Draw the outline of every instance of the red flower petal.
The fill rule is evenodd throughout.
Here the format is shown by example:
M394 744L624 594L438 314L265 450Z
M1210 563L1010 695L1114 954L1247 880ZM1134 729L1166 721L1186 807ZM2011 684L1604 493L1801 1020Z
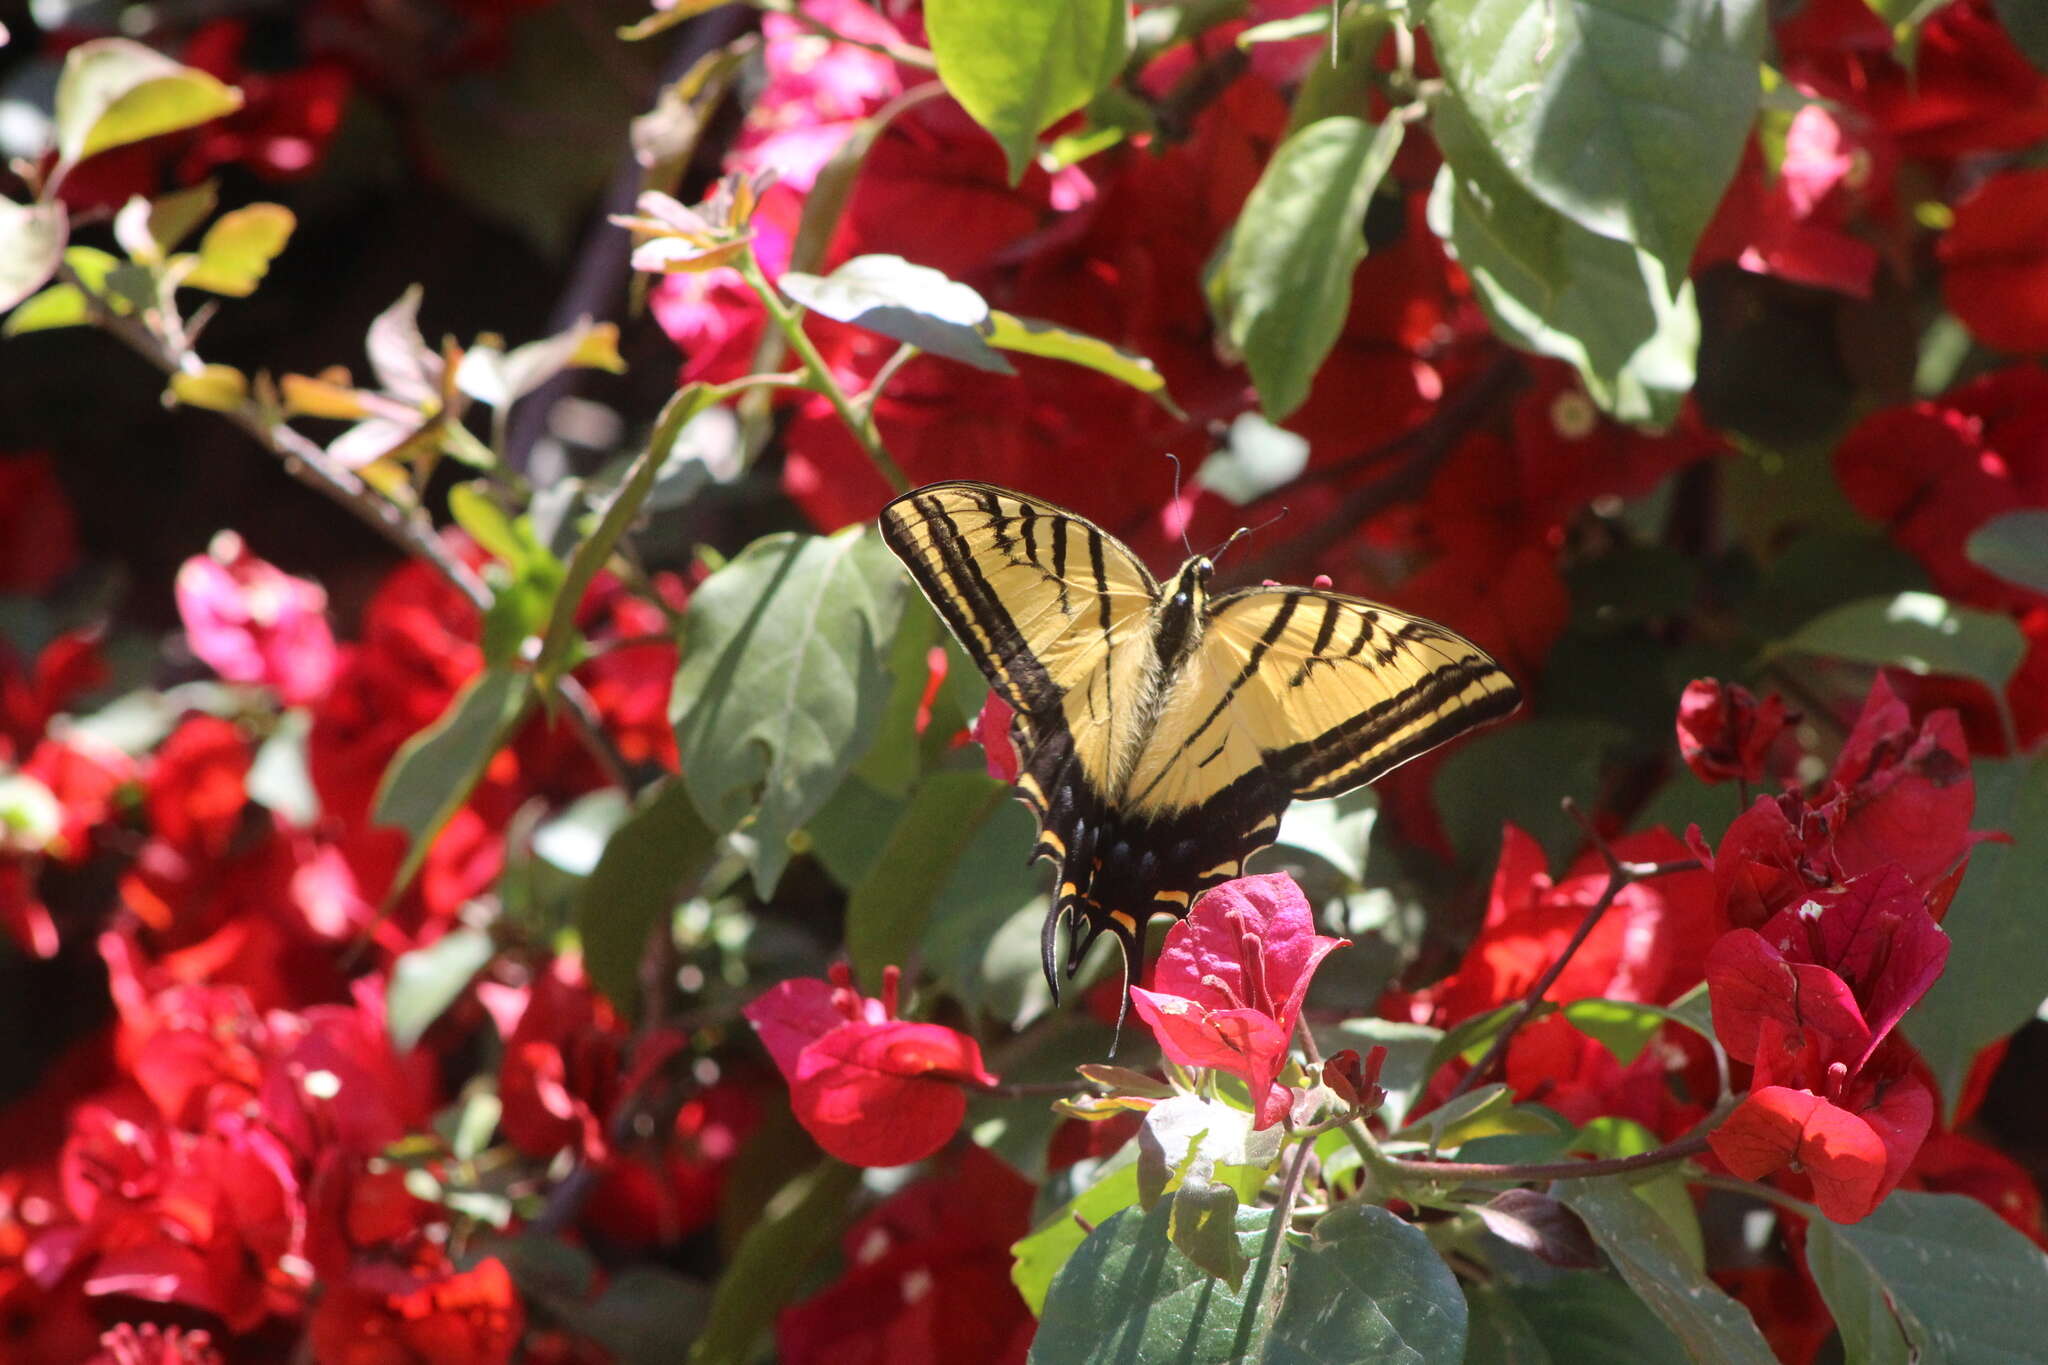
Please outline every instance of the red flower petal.
M884 1024L850 1023L831 1031L805 1050L790 1080L792 1104L799 1121L829 1154L858 1166L894 1166L920 1160L938 1151L960 1126L967 1105L960 1079L993 1083L973 1039L940 1025L890 1021Z
M1882 1197L1887 1154L1885 1144L1866 1122L1810 1092L1772 1085L1752 1093L1708 1139L1714 1153L1738 1176L1756 1181L1797 1164L1811 1179L1815 1201L1827 1216L1837 1222L1855 1222L1869 1213Z
M1942 287L1947 305L1978 339L2000 350L2029 353L2048 349L2048 169L2008 171L1991 177L1958 204L1953 225L1939 244L1939 256L1946 268Z

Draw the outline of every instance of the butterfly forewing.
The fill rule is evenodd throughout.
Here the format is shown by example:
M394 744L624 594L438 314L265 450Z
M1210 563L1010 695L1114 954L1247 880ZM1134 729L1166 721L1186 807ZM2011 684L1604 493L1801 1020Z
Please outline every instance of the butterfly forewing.
M1132 778L1126 804L1136 814L1162 814L1204 801L1258 769L1286 799L1331 796L1365 783L1480 723L1510 713L1520 701L1515 685L1482 650L1445 629L1368 601L1316 590L1258 588L1230 594L1212 602L1199 654L1176 680Z

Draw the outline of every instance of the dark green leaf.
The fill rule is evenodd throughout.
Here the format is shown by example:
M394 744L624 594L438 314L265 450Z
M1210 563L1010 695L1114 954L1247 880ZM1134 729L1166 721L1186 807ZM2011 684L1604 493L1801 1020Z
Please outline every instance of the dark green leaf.
M84 42L67 53L55 100L56 141L61 160L67 167L105 150L197 125L241 108L242 93L203 71L184 66L150 48L120 37Z
M1138 1199L1137 1167L1127 1159L1103 1175L1012 1247L1011 1278L1033 1313L1041 1313L1052 1280L1088 1235L1086 1228L1098 1226L1118 1212L1133 1205Z
M683 660L672 703L686 783L707 821L720 832L747 827L750 866L762 895L770 895L789 858L789 836L816 812L869 746L891 686L882 653L896 631L904 601L904 579L880 539L858 527L828 537L776 534L755 542L696 589L686 618Z
M1272 1362L1406 1361L1451 1363L1463 1359L1467 1332L1467 1308L1455 1277L1422 1231L1381 1207L1355 1202L1339 1207L1318 1221L1311 1244L1292 1255L1284 1297L1264 1358Z
M1162 1202L1149 1215L1127 1208L1096 1228L1053 1279L1029 1358L1038 1365L1149 1365L1171 1361L1191 1365L1214 1365L1256 1359L1267 1344L1256 1303L1261 1287L1254 1276L1238 1291L1221 1284L1172 1246L1168 1236L1169 1204ZM1243 1253L1255 1262L1272 1223L1271 1210L1238 1210L1236 1230Z
M1876 666L1897 666L1917 674L1942 674L1976 679L2001 692L2026 652L2027 644L2017 625L2006 615L1959 606L1931 593L1910 592L1888 597L1872 597L1838 607L1809 622L1772 649L1816 654Z
M1989 520L1971 533L1964 548L1969 559L1980 567L2006 581L2036 592L2048 593L2048 509L2029 508L2006 512Z
M781 276L777 286L791 299L818 314L872 330L890 338L995 374L1015 374L1010 364L989 347L982 330L989 317L988 303L974 290L929 267L915 265L893 254L855 256L825 277L790 270Z
M564 1325L606 1348L617 1365L674 1365L682 1342L694 1340L704 1328L711 1309L712 1291L705 1283L659 1267L633 1264L615 1272L596 1301L564 1315Z
M883 847L908 805L907 798L891 798L868 784L856 773L845 779L806 824L804 832L810 837L809 853L843 889L850 890L866 878L880 856Z
M1976 793L1975 828L2010 834L2012 843L1985 843L1972 850L1966 875L1943 921L1952 949L1943 975L1902 1021L1906 1034L1934 1070L1951 1115L1960 1100L1971 1067L1982 1048L2007 1036L2031 1018L2048 992L2048 954L2042 951L2041 889L2048 884L2048 757L2031 761L1982 759L1973 764Z
M1576 793L1583 798L1600 790L1604 755L1627 739L1627 731L1607 720L1582 717L1548 717L1482 734L1459 746L1444 762L1434 780L1433 789L1444 828L1462 866L1473 868L1491 866L1499 851L1503 824L1513 822L1540 842L1552 867L1562 865L1583 840L1583 832L1559 807L1559 793ZM1502 782L1502 773L1545 773L1544 782Z
M1035 0L1027 5L1008 0L928 0L923 19L941 79L963 108L994 137L1005 153L1012 183L1019 181L1035 156L1037 133L1087 102L1119 72L1128 56L1126 0Z
M1037 824L1019 801L999 801L956 861L950 877L933 902L922 941L925 958L946 989L970 1009L986 1012L1017 1026L1051 1006L1051 1000L1039 965L1038 930L1046 905L1046 872L1031 858Z
M1774 1365L1775 1357L1746 1310L1711 1282L1690 1257L1669 1225L1621 1181L1578 1179L1558 1182L1553 1193L1580 1215L1626 1282L1673 1332L1699 1365Z
M2036 1362L2048 1359L2039 1310L2048 1302L2048 1257L1982 1203L1960 1195L1898 1191L1862 1222L1841 1226L1817 1218L1808 1224L1807 1263L1842 1333L1846 1358L1861 1365L1911 1361Z
M790 1180L754 1223L724 1267L704 1330L688 1348L689 1365L750 1365L759 1342L781 1308L793 1298L810 1264L833 1244L852 1214L852 1197L860 1186L860 1170L829 1159Z
M398 827L409 835L409 849L388 894L395 898L408 885L443 826L464 803L492 757L506 743L533 699L528 674L492 667L469 681L432 725L408 739L386 771L378 789L372 815L373 824Z
M2039 71L2048 72L2048 9L2031 0L1992 0L1993 8L2014 44Z
M1524 190L1453 98L1439 102L1432 124L1445 159L1429 203L1429 221L1471 278L1478 298L1500 337L1519 348L1572 363L1595 402L1626 422L1668 425L1693 382L1700 326L1691 286L1638 247L1590 232Z
M672 396L662 410L646 448L636 458L602 508L597 525L573 553L556 597L535 668L540 687L550 690L571 661L571 650L577 638L576 615L589 585L608 560L614 547L638 514L677 439L689 422L713 403L715 395L704 386L691 384Z
M462 993L493 956L495 948L488 933L480 929L462 928L449 932L426 947L403 954L395 961L387 994L387 1027L395 1047L402 1052L411 1050L426 1030Z
M606 843L602 857L579 891L575 919L588 976L625 1018L635 1017L640 988L639 969L651 933L665 921L692 878L700 876L716 848L716 835L704 825L683 781L670 779L648 796Z
M1184 1178L1170 1199L1169 1234L1172 1244L1197 1265L1235 1290L1241 1290L1244 1276L1251 1263L1237 1235L1236 1218L1240 1206L1236 1190L1225 1184L1213 1183L1191 1175Z
M1209 286L1212 308L1231 346L1245 357L1267 417L1283 420L1304 402L1318 368L1336 341L1349 310L1352 276L1366 253L1364 226L1367 206L1400 145L1405 124L1390 119L1377 126L1358 118L1340 115L1321 119L1295 132L1277 149L1245 204Z
M1473 1287L1468 1294L1474 1316L1465 1365L1681 1365L1686 1359L1685 1349L1649 1308L1623 1282L1605 1273L1579 1272L1556 1276L1535 1287Z
M1593 234L1641 246L1658 259L1672 282L1684 277L1694 248L1740 161L1759 99L1765 25L1764 0L1563 0L1537 7L1515 0L1430 0L1424 13L1443 73L1503 162L1533 196Z
M929 655L939 625L930 611L904 611L886 659L892 687L870 749L852 774L870 787L893 798L905 798L918 775L921 757L917 723L929 677Z
M0 313L12 309L42 288L62 261L68 231L65 211L61 203L21 205L0 198ZM15 331L32 330L26 325L9 320ZM45 314L56 305L44 304Z
M849 897L846 914L846 947L858 977L877 980L884 965L903 963L919 946L937 898L985 821L1007 796L1007 788L978 772L943 771L930 774L916 788L905 811L870 871Z

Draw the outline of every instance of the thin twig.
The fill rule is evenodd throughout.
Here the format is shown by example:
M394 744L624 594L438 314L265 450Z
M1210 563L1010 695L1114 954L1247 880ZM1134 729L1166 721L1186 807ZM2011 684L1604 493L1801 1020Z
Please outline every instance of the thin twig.
M1440 1182L1459 1181L1520 1182L1627 1174L1683 1161L1708 1150L1708 1140L1704 1134L1695 1134L1655 1149L1628 1157L1542 1163L1478 1163L1382 1158L1391 1171L1408 1179Z
M493 597L480 578L452 554L427 525L369 487L351 471L334 462L318 444L285 424L272 422L253 402L246 401L220 413L276 456L289 475L340 504L404 552L426 559L479 610L488 609ZM167 375L200 373L201 363L191 352L180 355L138 318L114 313L66 266L62 275L87 298L97 325Z
M1518 358L1504 351L1484 372L1410 431L1328 470L1303 477L1306 482L1378 463L1396 453L1407 452L1409 457L1387 476L1350 492L1333 512L1252 562L1245 571L1245 578L1286 580L1386 508L1422 495L1446 457L1504 401L1526 383L1527 371Z
M871 413L862 416L806 333L798 314L785 304L776 288L770 283L750 247L741 254L736 263L744 281L760 300L771 321L804 365L816 391L824 394L871 462L896 494L909 491L910 483L881 440Z
M1650 864L1629 863L1618 859L1604 839L1583 818L1576 803L1566 797L1564 808L1588 830L1595 846L1609 867L1609 878L1601 894L1585 914L1572 937L1542 975L1526 991L1519 1004L1481 1058L1458 1082L1445 1098L1444 1104L1456 1099L1480 1083L1505 1054L1513 1036L1539 1010L1544 997L1624 888L1640 880L1700 868L1696 859Z

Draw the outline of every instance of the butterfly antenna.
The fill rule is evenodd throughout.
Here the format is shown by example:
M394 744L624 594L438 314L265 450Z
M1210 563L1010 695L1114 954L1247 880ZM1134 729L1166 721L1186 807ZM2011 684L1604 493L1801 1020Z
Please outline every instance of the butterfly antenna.
M1180 489L1182 473L1182 465L1178 456L1168 451L1165 456L1173 465L1173 475L1171 507L1178 509L1180 498ZM1187 523L1184 519L1180 528L1184 546L1190 558L1195 555L1187 533Z
M1283 505L1274 515L1255 525L1239 527L1215 550L1207 556L1212 562L1221 559L1240 539L1268 528L1286 517L1291 509Z

